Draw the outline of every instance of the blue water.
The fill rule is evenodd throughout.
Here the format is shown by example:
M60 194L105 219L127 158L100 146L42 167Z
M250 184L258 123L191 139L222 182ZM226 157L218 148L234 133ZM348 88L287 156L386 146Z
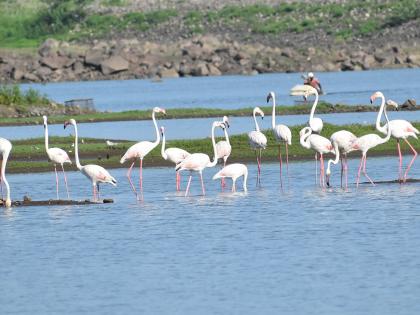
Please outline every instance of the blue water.
M269 91L276 91L279 104L291 104L302 98L289 96L289 91L293 86L302 82L299 73L277 73L251 76L239 76L194 77L171 79L166 79L157 83L150 80L100 81L72 82L37 84L21 84L24 89L31 87L40 91L58 102L80 98L93 98L97 109L115 111L151 108L158 105L167 108L215 107L220 108L239 108L265 104L265 98ZM403 102L409 98L420 99L420 91L417 86L420 76L420 68L409 69L380 70L345 72L326 72L317 74L327 94L320 99L331 103L358 104L367 104L372 93L380 89L387 97L399 102Z
M175 193L173 168L146 168L144 172L145 202L136 203L125 179L125 169L110 170L119 182L118 187L103 186L103 195L115 199L114 204L73 207L41 207L0 209L0 313L5 314L121 314L136 313L161 314L417 314L420 291L420 217L418 207L419 184L400 185L396 184L362 185L357 191L352 184L347 192L339 189L339 166L333 168L332 189L322 190L314 185L313 162L292 163L290 167L290 183L282 193L279 186L277 163L262 163L262 188L255 188L256 164L250 164L249 193L220 193L220 184L210 180L216 169L205 171L207 196L201 198L197 179L192 180L192 197L185 198ZM53 172L34 175L8 175L15 200L28 193L35 199L53 198L55 194ZM397 157L368 158L368 172L374 180L393 179L397 172ZM75 172L69 172L71 195L76 199L89 197L91 189L87 179ZM350 160L350 180L354 181L358 160ZM413 168L412 177L420 178L418 163Z

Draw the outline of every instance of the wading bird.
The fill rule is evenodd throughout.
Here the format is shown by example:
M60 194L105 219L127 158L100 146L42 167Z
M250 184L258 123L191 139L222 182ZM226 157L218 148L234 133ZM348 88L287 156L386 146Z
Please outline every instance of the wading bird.
M6 199L4 203L7 209L11 207L10 187L5 174L8 158L12 148L12 144L7 139L1 138L0 139L0 154L2 155L1 170L1 175L0 179L1 179L0 185L4 184L6 188Z
M155 113L162 113L166 115L166 113L164 109L158 107L154 107L152 113L152 120L155 128L156 134L156 139L154 142L148 141L142 141L135 144L130 147L123 156L120 161L121 164L128 160L132 161L132 163L126 174L131 187L135 195L137 200L140 200L137 192L131 179L131 172L136 160L139 159L139 178L140 192L143 197L143 178L142 174L143 164L143 160L146 155L156 147L160 144L160 135L155 117Z
M227 116L224 116L222 122L225 124L226 128L223 128L224 133L225 137L225 140L218 141L216 144L217 157L218 161L219 159L223 159L223 167L226 166L227 159L228 159L231 153L232 148L230 143L229 136L227 130L230 126L229 124L229 120ZM221 182L222 188L225 186L224 182L224 178L222 178Z
M54 166L56 182L56 191L57 199L59 199L59 190L58 175L56 166L57 164L61 165L62 170L64 177L68 200L70 197L68 187L67 180L63 164L67 163L71 164L72 163L67 153L63 149L55 147L53 148L49 148L49 138L48 131L47 116L43 116L44 132L45 142L45 146L46 152L50 160L53 162Z
M255 150L256 154L257 164L258 169L257 178L257 185L261 183L261 160L262 150L266 148L267 144L267 139L265 135L261 132L258 124L256 118L256 114L260 115L262 119L264 118L264 114L262 110L258 107L255 107L253 111L253 117L255 125L255 130L248 133L249 144L253 150Z
M78 131L76 122L73 118L63 124L65 129L69 125L73 125L75 132L75 138L74 142L75 154L75 159L76 165L80 172L84 175L91 181L93 188L93 201L99 201L99 183L108 183L114 186L116 186L117 181L110 174L106 169L98 165L92 164L87 165L83 166L80 164L78 150Z
M309 127L312 129L313 133L317 133L319 134L322 130L323 126L323 122L321 118L315 117L314 116L315 111L318 103L319 97L318 92L315 88L309 87L305 94L306 99L309 95L315 95L315 99L311 109L309 121Z
M243 182L243 189L246 193L247 189L247 184L248 170L246 165L238 163L233 163L235 164L231 164L227 165L213 176L213 180L215 180L221 178L231 178L232 180L232 192L236 192L236 181L239 177L243 176L244 177Z
M289 162L288 153L288 145L291 145L292 135L290 129L285 124L280 124L276 125L276 101L274 92L270 92L267 97L267 104L271 98L273 103L272 112L272 128L273 134L278 144L278 148L280 168L280 181L282 185L282 162L281 147L281 143L283 142L285 143L286 155L287 173L288 171L288 160Z
M219 121L215 121L212 125L212 132L211 130L212 138L212 143L213 147L214 155L213 161L211 161L208 155L203 153L194 153L190 155L178 164L175 169L177 172L184 170L190 171L190 173L186 190L185 195L186 197L188 194L192 177L192 171L198 172L200 177L203 195L205 195L205 189L202 175L202 171L206 168L214 167L217 163L217 155L215 139L214 132L216 127L226 128L225 124Z
M160 127L162 139L161 154L164 159L169 161L175 164L177 164L184 160L184 159L190 155L190 153L182 149L173 147L165 149L166 142L165 133L165 128L162 126ZM177 170L176 175L176 189L178 192L181 188L180 187L181 176L180 178L180 174Z

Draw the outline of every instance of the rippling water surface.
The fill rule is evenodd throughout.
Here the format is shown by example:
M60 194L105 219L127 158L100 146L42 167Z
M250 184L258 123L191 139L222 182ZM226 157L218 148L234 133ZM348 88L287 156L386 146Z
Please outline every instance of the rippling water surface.
M145 202L136 203L125 179L125 169L110 170L120 183L118 187L103 186L102 194L115 199L114 204L73 207L26 207L0 210L0 309L2 314L66 313L113 314L117 313L216 314L417 314L420 291L420 218L418 206L419 184L394 184L362 185L357 191L353 185L347 192L339 189L339 166L333 169L332 189L322 190L314 185L314 162L291 163L289 182L282 191L279 186L277 163L263 163L262 188L255 188L255 164L250 164L249 193L221 193L219 183L210 181L216 169L204 171L208 196L201 197L197 178L193 179L192 196L185 198L174 192L174 174L172 168L150 168L145 170ZM8 175L13 197L19 200L25 193L36 199L53 198L55 194L53 172L34 175ZM398 161L395 157L368 158L368 170L374 180L393 179ZM70 172L69 179L72 197L78 199L90 196L91 190L88 180L78 173ZM358 160L350 160L350 170L353 181ZM419 166L415 164L412 175L417 179L420 175Z

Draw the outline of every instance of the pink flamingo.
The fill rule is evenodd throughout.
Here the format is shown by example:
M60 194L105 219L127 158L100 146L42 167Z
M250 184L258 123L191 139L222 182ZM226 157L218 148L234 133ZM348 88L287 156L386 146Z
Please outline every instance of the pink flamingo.
M6 199L4 203L7 209L11 207L10 187L5 174L8 158L12 148L12 144L7 139L1 138L0 139L0 154L2 155L1 170L1 174L0 180L1 178L0 186L4 182L6 189Z
M45 146L46 152L50 160L53 162L54 166L56 182L56 189L57 199L59 199L59 187L57 170L56 166L57 164L61 165L62 170L64 178L67 194L68 199L70 199L68 187L67 180L63 164L66 163L72 164L71 160L66 152L60 148L55 147L53 148L49 148L49 138L48 131L47 116L43 115L44 126Z
M311 149L315 150L316 170L317 168L317 154L321 155L320 156L320 186L325 187L324 176L324 164L323 155L329 153L333 153L333 147L330 140L324 137L317 134L313 134L311 127L305 127L299 132L300 138L300 143L304 148ZM316 176L317 179L317 173Z
M227 165L213 176L213 180L215 180L221 178L232 178L232 192L236 192L236 181L239 177L244 176L243 183L243 189L245 193L247 190L247 184L248 170L246 165L239 163L233 163L235 164L231 164Z
M182 161L187 157L191 154L190 153L182 149L173 147L165 149L166 140L165 137L165 129L162 125L160 128L162 137L162 141L161 154L164 159L176 164L180 163ZM176 190L178 191L181 189L180 184L181 180L180 173L176 171Z
M309 95L315 95L315 99L311 109L309 121L309 127L312 129L313 133L318 133L318 134L322 131L323 127L323 122L321 118L315 117L314 116L315 110L317 106L319 98L319 96L318 91L314 88L308 85L308 89L305 93L305 99L307 99Z
M178 164L175 169L178 173L178 171L186 170L190 171L190 173L185 195L186 197L188 194L192 177L192 172L194 171L198 172L200 177L203 195L205 195L205 189L202 175L202 171L206 168L213 167L217 164L217 155L214 131L216 127L224 128L226 127L224 123L218 121L214 121L212 125L212 132L211 130L212 138L212 142L214 154L214 157L212 162L207 154L201 153L193 153Z
M407 178L408 173L415 160L417 156L417 152L407 139L407 138L412 137L418 139L417 135L419 132L411 123L405 120L391 120L383 126L380 125L381 121L381 117L378 115L376 122L376 129L382 133L387 135L388 127L389 125L391 129L391 136L397 140L397 146L399 157L399 181L405 182ZM403 139L408 145L413 153L413 157L409 164L403 178L402 175L402 156L400 144L400 139ZM381 98L383 104L385 102L385 98L382 92L375 92L371 97L371 104L377 97ZM399 106L393 100L387 100L386 105L395 106L393 107Z
M224 116L222 122L225 124L226 128L223 128L225 137L225 140L218 141L216 144L217 157L218 161L219 159L223 159L223 167L226 166L227 159L228 159L231 153L232 149L230 142L229 137L227 130L230 126L229 124L229 120L227 116ZM224 179L222 176L221 182L222 188L225 186Z
M135 144L130 147L123 156L120 161L121 164L128 160L132 160L133 161L126 175L137 200L140 200L137 192L132 182L131 177L131 172L136 160L139 159L139 166L140 188L141 196L143 196L143 178L142 176L143 160L146 155L156 147L160 144L160 135L156 121L155 117L155 113L162 113L166 115L166 111L163 109L158 107L154 107L152 113L152 120L155 128L156 134L156 139L154 142L148 141L142 141Z
M266 148L267 144L267 139L265 135L261 132L258 124L256 118L256 114L260 115L262 119L264 118L264 114L262 110L258 107L255 107L253 111L253 116L256 130L249 132L248 135L249 143L252 149L255 150L256 154L257 164L258 168L257 179L257 185L261 183L260 177L261 175L261 160L262 150ZM256 153L258 149L259 153Z
M368 150L381 144L385 143L390 140L391 134L391 128L387 128L387 134L385 138L382 138L376 134L369 134L358 138L353 144L353 148L362 152L362 156L358 171L356 185L358 188L359 184L361 171L363 168L363 173L368 180L374 185L374 183L368 175L366 171L366 166L367 154ZM378 115L379 119L383 111L387 123L390 123L388 118L387 113L385 106L385 102L382 102ZM372 95L371 100L376 98L375 94Z
M276 125L276 107L275 94L274 92L270 92L267 97L267 104L271 98L273 102L272 113L272 128L273 134L278 144L279 159L280 167L280 181L282 186L282 164L281 147L281 143L284 142L286 150L286 155L287 173L288 171L288 163L289 159L288 154L288 145L292 145L292 135L290 129L286 125L282 124Z
M74 149L75 147L75 159L76 165L80 172L84 175L91 181L93 188L93 201L99 201L99 183L108 183L114 186L116 186L117 181L110 174L106 169L98 165L92 164L87 165L83 166L80 164L78 150L78 131L76 122L73 118L63 124L65 129L69 125L73 125L75 132Z

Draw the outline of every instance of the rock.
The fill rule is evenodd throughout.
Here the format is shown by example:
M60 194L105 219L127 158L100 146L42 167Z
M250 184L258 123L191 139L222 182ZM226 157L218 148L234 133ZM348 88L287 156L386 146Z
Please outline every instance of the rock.
M412 64L416 64L420 63L420 58L416 55L411 55L413 54L406 56L406 62Z
M82 62L81 61L77 61L73 64L73 68L72 66L75 75L79 75L85 71L85 68Z
M12 74L11 75L13 79L17 81L22 79L24 75L24 72L21 70L15 67L14 67L12 71Z
M415 100L413 99L407 99L404 103L400 105L401 108L414 109L416 108L416 104L417 105Z
M290 48L286 48L282 50L281 55L282 56L289 58L293 58L294 55L292 50Z
M31 202L32 200L29 196L25 195L23 198L23 202Z
M374 55L374 59L379 63L383 63L387 60L387 56L383 54L379 53L375 53Z
M23 79L35 82L39 81L39 79L35 74L27 72L27 74L26 72L23 76Z
M205 76L209 75L209 71L207 66L204 62L200 62L192 69L191 74L195 76Z
M95 66L93 67L99 68L104 59L104 57L102 51L97 49L92 49L88 51L85 56L85 63L88 65Z
M43 56L44 57L56 52L59 46L59 42L57 40L50 38L46 39L43 44L42 43L38 50L39 55Z
M371 55L366 55L363 59L362 65L362 69L365 70L371 69L374 66L375 62L375 58Z
M403 61L400 57L396 56L394 58L394 64L402 64L403 62Z
M59 56L55 54L44 57L40 59L40 64L48 67L53 70L71 66L75 61L75 59L69 58L65 56Z
M43 81L48 81L50 74L51 76L52 70L48 67L41 67L36 70L37 74L41 79Z
M175 70L177 69L171 68L167 69L167 68L162 69L164 70L160 70L159 74L161 77L174 78L179 77L179 73Z
M215 66L211 64L209 64L208 67L209 75L214 76L218 76L222 74L220 70Z
M346 61L342 62L341 66L341 70L344 71L350 71L354 70L354 66L350 60L344 60Z
M102 73L105 75L111 74L123 71L128 70L129 65L128 61L123 58L120 56L114 56L104 61L100 64Z

